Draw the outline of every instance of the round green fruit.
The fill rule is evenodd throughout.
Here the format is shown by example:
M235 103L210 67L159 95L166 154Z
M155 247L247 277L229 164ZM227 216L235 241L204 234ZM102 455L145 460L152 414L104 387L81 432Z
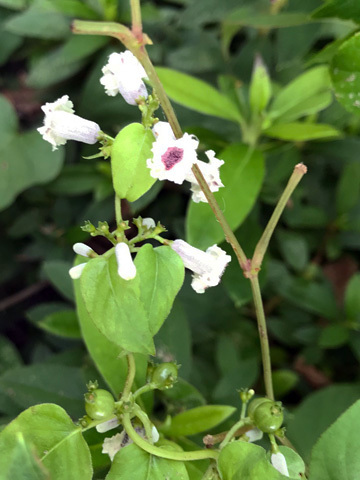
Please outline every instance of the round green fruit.
M255 426L265 433L273 433L277 431L282 425L284 417L283 412L283 408L281 402L275 402L271 401L261 403L255 410L253 414L253 419Z
M247 415L252 419L253 419L254 413L257 408L264 403L271 402L273 401L268 398L264 397L260 397L255 399L250 402L247 411Z
M166 362L155 367L155 368L152 374L152 382L157 386L155 387L161 390L171 388L176 381L178 376L178 368L176 364L170 362Z
M100 420L105 419L109 417L114 413L115 403L114 399L111 393L103 389L97 389L86 394L85 395L85 409L87 414L91 419L96 420Z

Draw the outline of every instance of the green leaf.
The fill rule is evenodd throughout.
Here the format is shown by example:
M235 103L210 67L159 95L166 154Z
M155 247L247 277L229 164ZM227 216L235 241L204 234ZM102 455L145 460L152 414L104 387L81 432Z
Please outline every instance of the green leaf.
M307 242L303 236L294 232L283 230L278 230L276 235L281 253L287 263L293 268L297 271L302 271L307 265L309 261L309 250Z
M266 455L266 451L260 446L240 441L234 441L221 450L218 461L218 467L223 480L280 480L286 478L277 471L270 463Z
M32 480L47 480L50 478L48 472L40 462L40 461L34 454L32 445L26 443L22 433L18 432L16 435L16 443L11 453L11 458L9 458L6 467L6 472L2 471L3 480L21 479Z
M310 394L294 412L287 422L287 435L305 461L309 460L311 449L320 436L336 419L343 412L360 397L360 385L334 385L323 389L317 392ZM343 475L337 478L343 478Z
M234 25L254 27L259 29L288 27L300 25L311 22L311 18L307 14L298 12L278 13L275 15L267 14L260 14L256 12L255 8L247 7L242 7L233 11L224 21L225 24Z
M82 370L78 368L54 364L33 364L33 365L17 367L6 371L0 378L0 391L4 392L11 400L15 404L22 408L27 408L34 404L45 402L57 403L67 410L69 414L75 417L81 417L84 413L84 405L83 396L88 379Z
M181 377L187 379L191 372L191 333L188 320L184 310L180 302L176 300L167 320L162 326L155 338L155 344L158 358L163 358L170 359L181 365Z
M110 470L105 480L163 480L168 479L185 480L189 479L184 462L173 461L150 455L135 444L131 444L122 449L116 454ZM168 444L165 448L169 449Z
M275 394L275 398L279 398L285 395L291 391L299 381L299 377L298 374L291 370L281 369L282 370L277 370L273 372L272 376L274 387Z
M0 142L1 148L5 147L7 143L12 140L15 134L18 127L18 122L16 113L12 105L4 96L0 95ZM2 163L1 166L3 170L8 165Z
M2 159L0 163L1 174L0 177L0 210L9 206L19 193L31 186L46 183L58 175L62 165L64 157L64 150L59 149L58 151L52 152L49 144L42 139L38 132L33 131L14 137L12 141L0 147L0 154Z
M135 201L147 192L156 181L151 175L146 163L147 159L152 158L151 148L155 140L151 130L147 129L142 125L138 123L132 123L121 130L116 137L112 147L111 158L113 181L115 191L120 198L125 198L131 202Z
M250 86L250 103L252 111L258 113L262 112L267 106L270 99L272 95L272 87L270 78L267 69L260 56L256 57L252 76Z
M310 123L292 122L294 123L280 124L274 125L263 132L266 136L287 141L305 141L329 138L335 138L341 136L341 132L330 125Z
M194 408L181 413L172 418L170 425L166 425L162 430L166 435L178 437L198 434L213 428L228 418L236 411L235 407L220 405L207 405Z
M4 336L0 335L0 374L4 373L7 369L22 365L22 360L20 354L13 344Z
M320 100L318 96L330 92L331 84L328 68L323 66L318 66L307 71L296 78L282 89L273 102L270 108L269 113L270 118L282 120L283 116L286 120L286 116L290 111L290 118L297 118L308 113L312 113L313 109L312 105ZM320 104L324 104L329 97L321 97ZM297 112L295 116L292 112Z
M75 311L71 309L56 312L47 316L37 323L38 327L50 333L66 338L77 339L81 339L81 334L78 321L77 316Z
M28 78L26 82L28 86L38 88L45 88L70 77L83 68L91 55L108 43L108 37L71 36L66 42L59 47L40 57L38 61L34 62L31 66Z
M336 191L336 201L337 213L340 215L348 212L358 204L360 196L360 162L355 161L345 165L338 183Z
M321 334L319 340L319 346L323 348L337 348L346 344L349 339L349 335L350 333L348 328L342 325L330 325L321 330Z
M154 354L153 338L169 313L176 295L182 285L184 276L184 268L181 258L169 247L160 247L155 249L149 244L145 244L136 255L135 263L137 271L136 278L126 281L117 274L117 262L114 254L109 258L99 257L88 262L81 276L80 282L82 295L88 312L94 323L109 340L128 351L149 354Z
M344 414L339 417L333 425L324 433L316 444L312 452L310 467L310 480L354 480L358 477L360 469L360 458L357 447L358 446L360 423L360 401L356 401Z
M123 389L127 374L127 362L122 348L106 338L95 325L85 308L84 302L80 290L80 282L74 281L74 286L77 310L83 338L87 348L98 370L113 392L116 397ZM135 384L139 386L145 384L145 379L147 367L147 357L142 355L135 355L136 367L136 373ZM77 257L76 264L82 263L84 257Z
M81 163L82 164L65 165L60 174L48 187L48 188L54 195L75 196L93 192L99 183L99 174L96 170L93 165Z
M344 19L348 19L360 23L360 6L358 0L327 0L325 4L313 12L312 17L315 18L338 17Z
M230 99L222 94L212 86L203 81L186 74L166 68L161 67L157 67L156 71L167 93L172 100L179 104L198 112L237 122L241 121L241 115L235 104L230 101Z
M346 314L348 319L354 321L359 322L360 318L360 274L358 273L352 276L347 285L345 295L345 308Z
M20 10L26 7L27 5L27 0L0 0L0 6L7 8L16 10Z
M255 202L261 187L264 175L264 160L262 154L258 151L251 152L248 147L241 144L233 144L224 150L219 156L225 163L220 170L220 177L225 187L214 194L220 206L224 211L228 222L232 230L236 230L241 224L253 206ZM186 220L187 238L188 242L199 248L204 249L215 243L220 243L224 238L224 233L214 216L212 211L208 204L202 203L195 203L191 201L189 207Z
M14 16L8 21L6 23L6 30L13 33L23 36L48 39L62 39L65 37L70 35L70 19L69 19L53 10L50 0L35 0L29 8L23 12Z
M13 456L17 449L19 434L23 436L25 442L49 472L52 480L67 480L71 478L78 478L84 480L91 480L93 473L89 448L82 436L81 428L76 426L62 408L53 404L44 404L34 406L23 412L0 433L0 450L2 454L0 458L0 471L4 472L8 468Z
M66 298L70 300L74 300L74 295L72 282L69 274L69 270L72 266L68 262L59 260L51 260L43 263L42 270L47 279L51 282L58 292Z
M331 76L337 100L349 111L358 115L360 114L360 60L358 55L360 48L360 33L358 32L349 39L343 42L333 59L331 66Z

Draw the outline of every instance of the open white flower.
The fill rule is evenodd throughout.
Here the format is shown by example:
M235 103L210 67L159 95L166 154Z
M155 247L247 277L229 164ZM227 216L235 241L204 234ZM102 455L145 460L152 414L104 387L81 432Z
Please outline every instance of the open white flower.
M221 181L220 177L219 168L224 164L224 160L220 160L215 157L215 152L211 150L204 152L210 161L208 163L198 160L196 162L202 173L212 193L213 192L217 192L220 188L224 186ZM190 170L186 176L187 181L191 182L192 200L197 203L202 202L208 202L198 183L194 175L191 170Z
M73 249L76 254L86 257L90 257L93 252L94 254L94 251L87 245L83 243L76 243L73 245ZM69 270L69 274L72 279L76 279L80 278L81 275L83 270L86 265L86 263L82 263L78 265L73 267Z
M279 453L272 454L271 457L271 463L275 469L279 471L282 475L289 477L289 473L285 457L282 453L278 452Z
M105 88L106 95L114 96L120 93L128 104L133 105L137 105L136 100L140 97L148 97L147 90L143 80L148 78L144 69L135 56L127 49L124 53L112 53L109 57L108 62L102 69L103 76L101 77L100 82Z
M192 283L192 288L198 293L204 293L205 289L209 287L218 285L222 275L227 265L231 260L231 256L227 255L226 252L216 245L209 247L205 252L192 246L186 242L178 239L173 242L171 246L172 249L179 254L183 261L185 267L193 271L194 273Z
M136 268L134 263L128 246L126 243L120 242L115 247L115 253L118 266L118 272L119 276L125 280L130 280L136 277Z
M147 165L150 170L150 175L154 178L161 180L169 180L181 185L189 173L193 165L197 160L196 150L199 143L195 137L186 133L179 139L172 138L166 134L160 134L152 146L153 158L147 160Z
M58 146L66 144L67 140L74 140L89 144L96 144L100 131L99 125L94 122L85 119L74 114L73 105L68 96L65 95L52 103L47 103L41 107L45 115L44 122L44 126L37 129L42 136L44 140L48 141L52 146L53 152Z

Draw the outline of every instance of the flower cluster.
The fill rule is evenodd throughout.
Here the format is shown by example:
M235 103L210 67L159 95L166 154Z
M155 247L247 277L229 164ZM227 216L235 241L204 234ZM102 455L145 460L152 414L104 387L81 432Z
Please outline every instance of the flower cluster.
M185 267L193 271L192 288L198 293L204 293L206 288L218 285L227 265L231 260L231 256L227 255L226 252L216 245L210 247L204 252L192 246L186 242L178 239L171 244L172 249L182 258Z
M153 157L147 160L147 165L150 170L150 175L155 179L172 181L178 184L182 184L185 180L191 183L192 199L195 203L204 202L208 202L198 183L191 169L195 163L198 166L209 187L212 192L217 192L223 185L220 178L219 169L224 162L215 157L215 152L211 150L206 151L205 153L209 160L208 164L198 159L196 151L199 144L198 140L192 135L185 133L180 139L176 139L168 122L158 122L153 128L153 133L155 137L155 141L152 148Z

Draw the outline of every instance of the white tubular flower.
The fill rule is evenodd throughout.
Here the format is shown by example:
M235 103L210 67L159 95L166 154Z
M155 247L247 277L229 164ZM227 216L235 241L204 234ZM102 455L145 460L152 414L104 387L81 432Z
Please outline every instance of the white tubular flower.
M154 125L152 129L152 131L156 139L156 140L161 137L162 141L166 138L171 140L175 140L176 139L171 127L169 123L160 121Z
M153 218L147 217L142 220L142 225L148 229L157 227L156 226L156 224Z
M245 434L248 439L249 442L255 442L262 439L263 437L263 433L260 429L256 428L252 428L252 429L246 432L246 434Z
M67 140L74 140L89 144L96 144L100 131L99 125L94 122L84 119L74 114L73 105L68 96L65 95L52 103L47 103L41 107L45 115L44 122L44 126L37 129L42 136L44 140L48 141L52 146L52 151L56 150L58 146L66 144Z
M131 254L128 245L122 242L115 245L115 253L118 266L118 272L119 276L125 280L130 280L136 277L136 268L131 256Z
M86 257L90 257L93 252L93 250L87 245L83 243L75 243L73 246L73 251L77 254Z
M104 433L112 429L116 428L119 424L118 418L116 417L113 418L96 426L96 430L100 433Z
M210 188L211 192L217 192L220 188L224 186L221 181L220 176L219 169L224 163L224 161L220 160L215 157L215 151L209 150L205 152L209 160L208 163L198 160L196 163L199 167L206 181ZM192 199L195 203L204 202L208 202L198 183L194 175L191 170L186 176L187 181L191 182Z
M83 263L73 267L69 270L69 274L72 279L79 279L85 266L86 266L86 263Z
M100 82L105 88L106 95L114 96L120 93L128 104L133 105L137 105L136 100L140 97L148 97L147 89L143 81L144 78L148 79L146 72L135 56L127 49L124 53L112 53L109 57L108 62L102 69L103 76L101 77Z
M219 284L222 275L227 265L231 260L231 256L227 255L226 252L216 245L209 247L205 253L182 240L175 240L171 246L173 250L179 254L183 261L185 267L193 271L194 273L192 283L192 288L198 293L204 293L205 289L211 286L215 286Z
M153 144L152 150L153 154L153 158L147 160L147 165L150 170L150 175L154 178L161 180L169 180L181 185L191 169L192 165L197 161L197 156L196 152L199 142L194 136L185 133L182 138L178 139L171 138L166 134L162 135L160 134L158 138Z
M282 453L278 452L279 453L272 454L271 457L271 463L275 469L279 471L282 475L289 477L288 467L287 466L285 457Z

